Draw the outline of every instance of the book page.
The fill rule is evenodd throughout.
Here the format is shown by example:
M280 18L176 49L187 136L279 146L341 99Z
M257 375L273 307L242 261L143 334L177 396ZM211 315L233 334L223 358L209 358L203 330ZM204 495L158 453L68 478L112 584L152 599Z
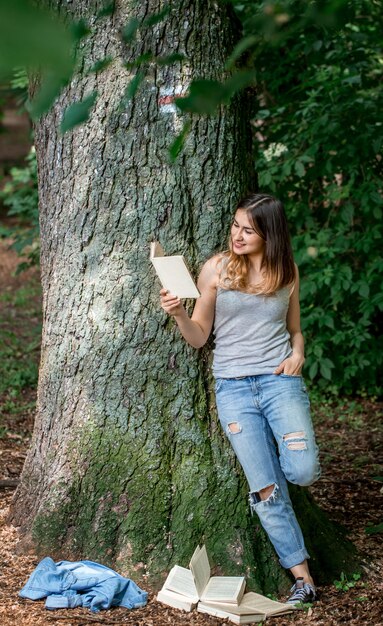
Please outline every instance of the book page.
M245 581L244 577L217 576L211 578L206 586L201 599L205 602L209 602L211 601L225 603L231 603L237 606L241 601L245 585Z
M171 570L165 582L161 591L169 590L183 595L189 600L193 602L197 602L199 598L193 576L190 570L175 564Z
M197 606L197 611L201 613L209 614L213 616L218 617L223 619L228 618L232 622L236 624L252 624L257 622L261 622L265 620L265 614L240 614L229 611L222 609L220 604L213 605L212 603L205 603L199 602Z
M260 594L253 592L249 592L244 595L242 600L238 606L223 602L205 601L204 604L237 615L259 615L264 617L278 614L291 612L295 608L288 604L274 601Z
M198 545L190 561L190 568L193 575L197 592L201 599L205 589L210 577L211 572L206 549L205 545L201 549Z
M244 595L242 600L241 605L254 610L254 609L267 615L275 615L292 611L295 607L290 604L278 602L270 599L260 594L253 592L249 592Z

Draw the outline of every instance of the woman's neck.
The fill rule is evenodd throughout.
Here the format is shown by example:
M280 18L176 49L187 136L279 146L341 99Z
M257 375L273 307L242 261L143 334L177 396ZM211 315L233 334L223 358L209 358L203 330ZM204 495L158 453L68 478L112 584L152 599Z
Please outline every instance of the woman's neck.
M264 268L263 265L264 259L263 255L247 255L248 269L248 273L250 280L253 277L257 278L262 276ZM250 282L254 282L252 279Z

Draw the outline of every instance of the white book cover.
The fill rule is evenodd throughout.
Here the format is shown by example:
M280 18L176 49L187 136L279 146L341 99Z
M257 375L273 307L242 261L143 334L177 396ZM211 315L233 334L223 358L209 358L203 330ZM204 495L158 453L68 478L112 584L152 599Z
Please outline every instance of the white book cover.
M161 589L158 593L156 599L160 602L174 608L179 609L190 612L197 606L197 602L190 601L184 596L178 593L164 589Z
M200 293L187 266L184 257L181 255L165 256L162 246L157 242L152 242L150 249L150 259L153 265L163 287L172 294L180 298L200 298Z
M265 620L265 615L261 614L250 614L240 615L234 614L213 606L200 602L197 606L197 612L208 614L220 618L225 619L229 619L232 623L237 624L251 624L257 622L261 622Z

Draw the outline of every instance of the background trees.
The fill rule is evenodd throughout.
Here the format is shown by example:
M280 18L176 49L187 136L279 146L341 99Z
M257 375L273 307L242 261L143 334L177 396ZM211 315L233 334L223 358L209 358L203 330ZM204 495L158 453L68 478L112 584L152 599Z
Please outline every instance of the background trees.
M380 242L382 238L382 127L381 112L383 104L381 31L383 6L381 2L345 2L307 3L294 0L279 3L265 2L255 6L254 2L242 2L239 10L246 34L251 40L252 61L257 67L258 109L253 121L256 132L255 157L260 188L280 194L284 198L294 232L294 248L302 276L302 317L307 346L306 373L321 389L354 393L380 394L382 390L379 374L383 357L381 314L383 307L382 277L383 263Z

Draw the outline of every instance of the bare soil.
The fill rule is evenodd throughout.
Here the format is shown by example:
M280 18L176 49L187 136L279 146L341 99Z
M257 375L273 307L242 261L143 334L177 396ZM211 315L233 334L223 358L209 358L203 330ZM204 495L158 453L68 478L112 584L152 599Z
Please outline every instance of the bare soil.
M287 626L308 624L312 626L333 626L346 624L350 626L383 625L383 582L382 533L368 534L365 528L380 524L383 499L383 484L375 478L383 475L382 467L378 463L382 457L382 405L375 400L367 399L315 402L316 428L321 448L323 478L311 488L316 500L332 519L344 525L349 530L349 536L363 556L363 577L359 580L348 580L356 586L348 588L346 582L340 590L333 584L320 588L320 600L307 610L269 619L277 626ZM118 608L95 615L84 609L46 611L43 602L26 601L18 597L18 593L39 561L35 554L19 554L18 547L19 540L17 530L8 523L7 518L16 482L22 468L30 438L33 421L34 389L26 389L19 399L22 406L29 407L15 418L14 414L4 414L1 422L0 453L0 623L4 626L45 626L53 624L60 626L77 626L95 623L137 626L216 626L229 622L196 613L186 613L168 608L156 602L154 590L148 589L150 597L147 607L134 611ZM12 276L18 260L13 252L7 251L5 242L0 242L0 291L14 289L27 281L38 281L38 270L29 270L28 275ZM22 328L29 321L19 319L23 312L14 312L15 328Z

